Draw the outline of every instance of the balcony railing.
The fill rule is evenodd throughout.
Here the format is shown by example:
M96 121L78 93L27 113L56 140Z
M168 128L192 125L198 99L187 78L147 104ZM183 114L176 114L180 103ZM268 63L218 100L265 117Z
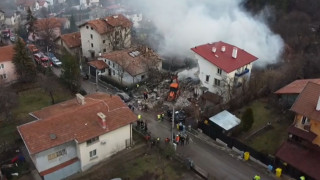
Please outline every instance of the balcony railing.
M245 69L244 71L240 72L236 72L235 75L237 77L243 76L245 74L249 72L249 69Z

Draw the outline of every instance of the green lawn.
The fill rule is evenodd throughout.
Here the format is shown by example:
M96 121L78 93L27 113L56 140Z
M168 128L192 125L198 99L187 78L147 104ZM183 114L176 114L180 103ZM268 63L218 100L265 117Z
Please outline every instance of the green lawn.
M265 101L263 100L256 100L249 105L241 109L241 112L238 117L240 118L245 109L249 107L252 108L254 116L254 122L252 128L246 133L242 133L239 138L244 142L258 151L270 154L274 154L281 144L286 140L287 136L287 131L288 126L292 123L293 119L291 119L285 114L280 113ZM256 135L246 138L252 134L252 133L266 125L269 122L271 122L272 126L271 128L262 131Z
M0 143L5 141L8 143L13 143L19 136L16 130L16 126L22 124L29 122L34 119L29 114L29 113L51 105L51 99L48 93L41 88L37 87L38 88L34 88L19 92L18 95L17 104L15 108L11 110L12 115L12 119L9 121L0 121ZM67 100L72 98L71 94L61 86L56 88L54 92L54 98L56 103Z

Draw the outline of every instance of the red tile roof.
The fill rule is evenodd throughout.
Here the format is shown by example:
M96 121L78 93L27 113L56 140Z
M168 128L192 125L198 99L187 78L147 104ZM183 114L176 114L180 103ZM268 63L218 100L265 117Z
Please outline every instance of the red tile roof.
M39 173L41 175L39 176L44 176L51 173L63 168L68 166L78 161L80 159L76 158L74 158L70 160L60 164L56 166L46 170Z
M244 50L237 47L221 41L213 43L211 43L198 46L190 49L200 56L226 72L229 73L242 67L252 62L257 60L258 58L252 55ZM232 57L233 48L237 48L237 57L235 58ZM221 51L222 47L225 47L225 52ZM215 53L211 50L216 47L216 51Z
M317 180L320 176L320 170L319 172L320 166L320 162L318 158L319 156L320 158L320 151L315 148L313 149L308 148L304 148L293 143L289 142L285 142L276 153L276 157L287 163L302 172L311 177Z
M89 62L88 63L88 64L100 70L107 68L109 66L102 60L94 60Z
M73 48L82 46L81 45L81 36L80 32L76 32L74 33L64 34L60 36L60 37L68 47L69 48Z
M103 93L96 93L85 96L85 104L83 105L79 104L76 99L69 100L61 103L44 108L30 114L40 119L17 127L22 138L23 139L30 154L34 154L59 145L75 140L80 143L84 142L92 138L112 131L136 121L136 116L122 101L119 96L114 96ZM97 114L98 112L102 112L106 116L107 128L103 129L100 124L100 120ZM57 139L51 139L49 134L55 134Z
M139 55L135 57L130 56L129 52L130 53L136 50L128 49L127 49L125 50L113 51L113 52L102 54L102 57L115 62L120 65L125 69L125 71L129 73L130 75L135 76L142 73L146 72L148 70L147 66L148 60L141 55Z
M310 131L305 131L298 128L293 125L291 125L290 127L289 125L288 132L290 133L297 136L302 138L310 142L312 142L317 136L317 135Z
M79 27L83 26L87 24L89 25L96 30L99 34L104 34L113 31L114 26L115 27L119 27L120 26L124 28L130 27L134 24L131 21L124 16L120 14L118 15L109 16L103 19L97 19L89 21L79 26Z
M318 84L320 84L320 79L303 79L301 80L296 80L285 86L275 92L275 94L300 94L301 92L304 88L308 82L312 82Z
M296 100L294 104L292 105L291 110L298 114L308 117L309 119L316 120L320 121L320 111L317 111L316 108L317 104L320 94L320 85L310 82L307 83L307 84Z
M0 62L11 61L12 61L13 57L15 53L14 49L14 45L7 45L9 46L4 46L0 47Z

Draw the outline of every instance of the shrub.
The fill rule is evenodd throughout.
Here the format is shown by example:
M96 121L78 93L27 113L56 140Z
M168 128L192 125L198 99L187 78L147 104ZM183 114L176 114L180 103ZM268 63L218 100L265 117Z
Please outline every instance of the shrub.
M247 130L251 129L252 125L254 121L253 112L251 108L247 108L243 115L242 114L241 122L241 126L243 131L249 131Z

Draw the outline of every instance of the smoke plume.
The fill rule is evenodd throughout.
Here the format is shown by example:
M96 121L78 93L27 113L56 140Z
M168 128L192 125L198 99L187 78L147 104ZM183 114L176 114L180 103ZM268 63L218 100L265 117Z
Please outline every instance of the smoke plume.
M283 42L280 36L273 33L266 24L262 16L253 17L250 13L246 12L241 6L242 0L202 0L198 1L194 0L133 0L131 6L142 11L146 18L150 19L154 24L157 31L162 37L159 41L159 47L157 50L160 55L169 56L173 56L190 57L192 54L190 48L200 45L212 42L223 41L239 47L254 55L259 58L256 65L261 66L268 64L275 63L281 54L283 46Z

